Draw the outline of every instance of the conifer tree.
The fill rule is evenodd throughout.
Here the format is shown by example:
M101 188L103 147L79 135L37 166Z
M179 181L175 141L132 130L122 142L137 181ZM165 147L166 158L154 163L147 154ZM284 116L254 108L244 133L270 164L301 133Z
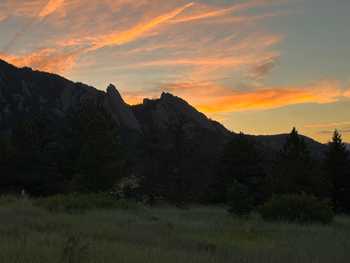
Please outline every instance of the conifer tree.
M350 176L349 153L347 150L345 145L342 140L342 137L338 130L335 130L333 136L332 141L328 143L328 149L326 153L326 158L325 163L328 176L332 185L332 197L333 205L336 211L349 212L350 210Z
M119 129L106 111L100 106L90 102L82 106L80 110L74 114L70 122L72 128L69 135L72 145L68 148L70 153L67 155L73 157L73 162L65 164L71 167L73 175L72 182L73 191L97 192L109 190L113 187L117 180L123 176L124 160L124 155L119 137Z
M225 148L222 159L222 166L221 187L218 187L217 191L228 192L232 192L232 186L242 186L237 188L241 189L245 189L246 194L251 195L252 203L259 204L263 198L261 186L265 178L265 174L262 168L260 156L256 148L254 140L250 138L242 133L238 134L240 135L235 136ZM231 194L228 194L227 198L232 199L230 196L235 196ZM228 200L232 204L235 200ZM220 188L224 188L221 191Z
M269 181L272 193L283 194L306 193L318 195L322 190L324 183L322 177L317 171L317 167L311 156L306 143L303 137L299 135L297 130L294 127L293 129L287 138L285 144L280 153L275 163L272 174Z

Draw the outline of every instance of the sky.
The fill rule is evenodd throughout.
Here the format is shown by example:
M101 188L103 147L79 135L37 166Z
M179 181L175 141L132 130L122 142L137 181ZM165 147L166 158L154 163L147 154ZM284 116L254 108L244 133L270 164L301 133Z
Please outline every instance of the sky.
M59 74L74 81L84 82L104 91L110 82L115 85L129 104L141 103L144 98L157 98L164 91L181 97L211 118L219 121L232 131L253 134L275 134L289 132L294 126L302 133L322 142L328 142L335 128L340 130L345 141L350 141L350 0L344 0L130 0L0 0L0 58L18 66L27 66L40 70Z

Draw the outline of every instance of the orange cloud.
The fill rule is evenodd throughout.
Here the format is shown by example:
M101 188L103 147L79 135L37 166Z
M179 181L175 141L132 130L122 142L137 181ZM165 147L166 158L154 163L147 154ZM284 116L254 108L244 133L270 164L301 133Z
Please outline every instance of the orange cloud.
M146 33L151 30L175 17L181 13L186 9L194 5L193 3L189 3L168 13L162 15L155 18L150 21L143 23L141 23L130 29L126 31L122 32L115 32L106 36L102 36L92 40L92 46L91 50L95 50L104 47L114 45L120 45L128 43L133 41L141 37Z
M281 41L282 37L261 32L258 26L252 30L251 24L239 23L227 25L210 24L213 33L207 34L207 21L214 21L213 18L255 21L251 16L238 17L234 14L272 1L254 0L242 1L242 4L228 5L217 3L208 4L201 0L194 4L187 0L89 0L88 4L81 0L30 0L26 1L16 0L5 0L6 4L0 3L6 13L17 16L30 16L34 22L46 18L44 24L37 28L29 27L38 34L42 32L45 37L33 40L28 32L28 23L3 50L8 55L10 49L16 56L15 64L51 71L57 69L59 73L66 73L81 55L92 63L87 67L79 66L80 73L79 78L89 75L88 70L101 71L100 78L109 78L101 74L114 70L121 80L139 69L141 73L138 78L142 80L147 71L153 72L156 66L160 69L156 75L165 80L170 79L180 81L211 79L220 79L239 72L243 77L268 74L279 54L269 50L275 44ZM102 52L97 56L95 51L108 46L111 54L107 56ZM19 38L25 34L29 44L20 43ZM129 87L133 86L135 79L130 79L126 82ZM54 34L47 34L45 27L54 30ZM55 67L47 58L51 59L60 66ZM27 51L24 55L15 50ZM198 23L184 23L189 21L198 21ZM71 53L71 49L80 51ZM92 81L88 78L81 81ZM59 15L52 16L56 11Z
M0 14L0 22L1 22L7 18L7 16L5 15Z
M247 91L243 90L235 90L222 86L216 85L213 83L183 83L164 85L159 89L171 92L187 100L200 110L206 113L220 113L240 111L272 109L289 105L307 103L329 103L337 101L343 94L340 86L337 82L329 81L324 81L309 85L292 87L269 87L256 88ZM126 93L126 99L130 104L140 102L140 95L135 96L135 93ZM153 95L160 90L156 90L150 95Z
M26 34L36 21L36 19L42 19L52 14L53 13L62 6L65 0L49 0L45 6L41 9L37 16L33 18L30 22L26 24L18 31L15 34L8 42L5 46L3 50L6 54L8 52L10 48L14 46L19 40L22 37ZM33 9L31 13L30 11L29 14L32 13L37 13ZM32 6L31 5L29 9L29 10L34 7Z
M49 0L49 1L40 12L38 15L39 18L43 18L48 16L55 12L57 10L63 5L65 0Z
M29 0L31 1L15 0L1 0L0 3L0 11L1 15L10 16L33 16L33 10L34 10L43 2L39 1L35 1Z
M231 66L229 67L239 66L247 64L252 63L253 60L250 58L236 58L238 59L230 58L226 58L228 59L222 58L192 58L194 59L187 58L189 59L183 58L185 59L163 60L145 62L137 63L139 64L130 65L131 68L136 67L150 67L155 66L159 67L166 66L187 66L185 65L194 66L219 66L224 67Z
M209 10L182 17L171 21L173 23L180 23L189 22L207 19L221 17L232 13L261 5L265 3L264 1L252 1L244 3L236 4L230 7L212 11L210 7L209 6Z
M0 17L4 15L7 16L32 17L30 18L42 18L46 17L50 15L63 6L65 0L25 0L27 1L19 0L0 0ZM70 2L73 0L69 0Z
M350 88L348 89L344 92L344 97L349 97L350 99Z
M324 123L318 123L310 124L303 126L306 128L334 128L341 127L346 125L350 125L350 121L346 122L340 122Z
M53 49L48 48L46 49L42 49L25 55L17 56L0 53L0 59L6 60L6 61L19 67L27 66L39 70L54 73L61 74L71 69L75 66L76 60L82 51L81 50L69 51L64 52Z
M232 6L231 8L227 8L219 10L202 13L184 17L177 19L171 21L171 23L181 23L194 21L211 18L218 17L228 14L235 9Z

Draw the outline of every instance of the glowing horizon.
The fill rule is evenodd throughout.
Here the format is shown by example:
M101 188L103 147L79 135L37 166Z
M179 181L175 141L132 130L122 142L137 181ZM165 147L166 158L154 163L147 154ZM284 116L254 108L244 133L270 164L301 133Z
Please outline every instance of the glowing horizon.
M21 67L25 66L62 75L75 81L80 81L104 90L110 82L115 83L128 103L137 103L146 97L156 97L165 90L183 98L210 117L219 120L229 129L254 134L287 133L294 125L304 134L323 142L329 141L333 129L339 129L346 141L350 141L350 73L348 63L350 59L350 36L347 32L350 19L346 12L350 10L350 1L340 0L336 4L326 0L293 1L289 0L200 0L195 1L181 0L90 0L88 4L81 0L19 0L3 0L0 4L0 58Z

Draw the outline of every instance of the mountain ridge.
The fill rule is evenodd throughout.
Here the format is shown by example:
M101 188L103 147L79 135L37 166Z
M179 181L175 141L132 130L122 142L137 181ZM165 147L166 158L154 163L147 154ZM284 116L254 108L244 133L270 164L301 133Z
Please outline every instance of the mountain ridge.
M24 68L20 69L0 61L0 141L21 141L28 126L32 132L28 138L36 137L33 142L24 135L24 141L30 141L30 147L25 144L21 150L31 153L33 145L39 145L39 150L35 153L46 161L47 155L52 163L69 162L67 168L71 172L70 161L87 153L97 160L100 153L109 156L113 151L108 146L115 145L115 156L122 158L127 170L118 172L142 178L144 183L163 196L176 195L179 191L185 193L187 200L207 200L211 187L216 187L222 174L223 156L230 142L235 142L239 135L227 129L218 122L210 119L181 98L164 92L156 99L144 99L143 103L138 105L128 105L123 99L116 87L110 83L105 92L84 84L68 80L57 75ZM264 136L244 135L255 143L257 151L261 158L262 170L268 174L274 161L285 143L287 135ZM327 146L314 141L310 138L304 137L314 158L322 159ZM69 172L60 171L60 163L54 166L58 171L55 175L65 174L75 176ZM99 137L100 146L90 146ZM45 180L46 172L37 180ZM44 139L43 143L38 136ZM158 189L158 184L163 186Z
M18 68L0 59L0 122L0 131L6 129L10 128L17 116L29 114L34 110L45 110L55 118L60 119L71 109L77 107L86 100L94 100L101 104L111 115L118 125L127 130L132 130L137 133L143 133L145 129L166 129L171 122L186 122L187 128L198 131L190 136L194 136L204 131L215 134L216 140L221 137L220 142L226 141L234 132L229 130L220 123L210 119L204 114L200 112L183 99L169 93L163 92L158 99L149 99L145 98L142 104L136 105L130 105L125 102L117 89L114 85L110 84L105 92L88 85L78 82L74 82L67 79L56 74L33 70L27 67L22 68ZM273 150L278 150L282 145L286 135L281 134L277 135L249 135L260 143L267 146ZM326 146L305 136L307 142L317 151Z

